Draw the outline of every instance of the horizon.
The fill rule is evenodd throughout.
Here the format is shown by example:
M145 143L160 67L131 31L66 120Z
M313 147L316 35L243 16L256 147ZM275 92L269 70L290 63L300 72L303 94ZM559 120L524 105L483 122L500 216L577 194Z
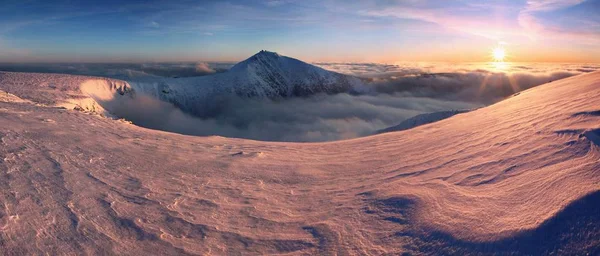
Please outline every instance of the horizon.
M9 61L1 60L0 64L18 65L21 64L25 65L32 64L190 64L203 63L226 64L236 64L249 58L254 55L250 55L241 59L227 60L205 60L201 59L193 60L184 60L180 61L174 60L157 61L151 60L137 60L93 61L48 61ZM319 65L320 64L377 64L388 65L413 64L489 64L495 61L449 61L438 60L430 61L414 61L404 60L385 62L363 61L306 61L292 56L281 54L283 56L296 59L311 64ZM581 65L588 64L599 64L600 61L581 62L573 61L562 61L556 60L554 61L503 61L502 63L507 65L516 64L577 64Z
M493 61L492 52L499 47L506 50L505 62L524 63L600 63L600 49L594 46L600 45L600 18L595 14L600 8L600 0L512 1L508 3L500 1L481 3L477 1L363 1L356 3L282 0L276 1L233 1L224 3L217 1L148 1L89 1L78 3L63 0L50 3L34 0L29 2L6 1L0 13L0 63L152 63L211 62L238 62L264 49L311 63L378 63L423 62L461 63Z

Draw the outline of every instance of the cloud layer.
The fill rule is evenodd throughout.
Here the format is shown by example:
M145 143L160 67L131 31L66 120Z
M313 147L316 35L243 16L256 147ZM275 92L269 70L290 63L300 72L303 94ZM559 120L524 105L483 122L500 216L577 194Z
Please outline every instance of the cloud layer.
M437 63L405 64L316 63L323 68L360 77L373 89L371 93L360 95L341 94L331 95L320 94L309 97L272 100L225 97L210 103L216 107L203 119L187 114L170 104L153 98L138 94L135 100L110 108L112 113L144 127L192 135L216 135L274 141L327 141L353 138L368 135L378 130L393 126L415 115L440 111L478 108L498 101L519 91L563 78L600 69L600 64L509 64L499 66L495 64L474 64L448 65ZM232 64L204 63L164 64L148 63L144 64L61 64L11 67L23 71L45 71L113 77L132 81L142 76L146 80L155 76L167 76L205 75L215 71L221 72Z
M372 134L376 130L390 126L418 114L450 109L467 109L481 106L480 104L464 102L412 97L390 94L353 96L348 94L339 94L335 95L317 95L307 98L295 98L277 101L232 97L220 102L221 107L208 118L202 119L184 113L170 104L145 96L138 97L133 101L110 110L113 114L131 121L138 125L150 128L192 135L216 135L274 141L326 141L353 138Z
M522 90L563 78L600 68L593 65L531 65L503 67L505 71L490 71L479 65L470 65L446 67L446 72L427 72L432 70L439 71L445 69L439 65L409 66L374 64L332 64L320 63L322 67L363 77L373 89L371 93L363 95L352 95L346 94L328 95L320 94L309 97L276 100L252 99L233 97L220 98L218 102L212 103L217 107L203 119L193 117L166 103L146 99L143 105L128 106L116 114L142 126L192 135L215 135L275 141L325 141L354 138L371 134L377 130L392 126L418 114L449 110L478 108L493 103Z

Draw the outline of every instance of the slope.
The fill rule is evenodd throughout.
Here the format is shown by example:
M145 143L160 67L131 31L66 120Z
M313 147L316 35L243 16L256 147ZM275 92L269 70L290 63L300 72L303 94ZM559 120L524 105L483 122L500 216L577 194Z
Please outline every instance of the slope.
M402 254L488 254L493 251L503 254L597 253L600 246L598 218L600 181L600 150L596 139L600 126L600 71L545 84L493 105L409 130L338 142L305 144L265 142L217 137L193 137L146 129L100 116L53 107L27 95L46 90L42 81L15 76L0 79L0 89L6 91L10 84L19 84L22 89L11 91L10 101L0 97L0 201L1 250L6 254L109 253L129 255L150 254ZM63 82L90 78L63 76ZM14 97L27 98L31 103Z
M376 131L375 134L390 132L397 131L407 130L418 126L431 123L445 119L458 114L463 113L470 111L471 110L451 110L445 111L436 112L421 114L415 116L407 119L396 125L383 129Z

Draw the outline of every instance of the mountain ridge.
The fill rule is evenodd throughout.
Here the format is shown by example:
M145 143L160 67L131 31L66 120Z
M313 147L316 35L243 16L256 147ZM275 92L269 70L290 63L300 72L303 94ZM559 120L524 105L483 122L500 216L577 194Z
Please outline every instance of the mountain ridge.
M232 97L274 99L297 97L303 97L321 93L331 94L361 92L366 91L367 87L359 78L327 70L307 63L300 60L280 55L274 52L263 50L243 61L239 62L226 72L197 77L173 78L139 78L128 81L135 90L175 105L184 111L201 117L206 116L210 109L214 107L214 100L222 101Z

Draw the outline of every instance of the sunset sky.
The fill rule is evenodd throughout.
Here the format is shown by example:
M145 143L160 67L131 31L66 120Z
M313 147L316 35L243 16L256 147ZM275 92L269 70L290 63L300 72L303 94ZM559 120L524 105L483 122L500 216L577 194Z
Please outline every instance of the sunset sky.
M148 61L236 61L244 59L262 49L273 51L307 61L371 62L392 63L407 61L432 61L471 62L490 61L491 51L498 46L505 47L508 61L525 62L600 62L600 0L540 0L490 1L468 0L453 1L439 0L392 0L338 1L334 0L212 1L126 1L116 0L88 1L2 0L0 7L0 62L125 62Z

